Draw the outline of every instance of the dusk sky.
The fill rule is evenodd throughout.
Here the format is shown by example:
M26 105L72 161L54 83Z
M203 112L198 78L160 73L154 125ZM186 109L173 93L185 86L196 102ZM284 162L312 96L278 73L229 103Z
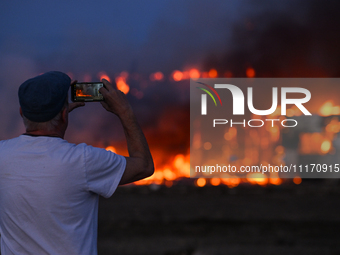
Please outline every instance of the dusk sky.
M5 1L0 4L0 39L0 56L2 61L7 58L21 58L32 62L32 68L39 72L56 68L81 74L83 72L95 72L100 69L109 68L119 71L129 69L133 63L137 62L137 68L141 71L152 71L160 69L159 62L165 68L175 68L166 63L170 60L180 68L187 62L195 61L205 55L208 49L224 46L228 35L227 28L241 13L240 5L241 1L183 1L175 0L171 1L157 0L136 1L60 1L56 2L44 1ZM185 59L181 55L183 46L186 50ZM174 54L181 59L173 60Z

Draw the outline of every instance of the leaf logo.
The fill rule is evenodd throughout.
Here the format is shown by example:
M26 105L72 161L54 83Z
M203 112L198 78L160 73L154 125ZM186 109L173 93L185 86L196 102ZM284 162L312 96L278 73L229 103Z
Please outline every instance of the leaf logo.
M222 102L220 97L216 90L211 86L207 84L200 82L196 82L205 86L214 92L214 93L217 97L222 107ZM215 104L216 107L217 105L217 103L214 97L211 92L204 88L199 87L195 87L202 90L206 92L213 100Z

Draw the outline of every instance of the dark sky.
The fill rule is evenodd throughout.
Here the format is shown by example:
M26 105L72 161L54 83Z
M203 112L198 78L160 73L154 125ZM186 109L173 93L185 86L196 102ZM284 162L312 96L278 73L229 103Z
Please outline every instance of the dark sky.
M161 68L166 69L175 68L171 64L181 68L186 62L197 61L211 48L224 45L228 34L226 25L237 18L240 12L240 1L236 0L229 1L175 0L170 1L160 0L106 1L1 1L0 6L0 59L11 57L20 57L32 62L38 72L57 68L75 73L92 72L105 68L118 71L126 70L136 64L139 71L153 71ZM163 64L159 65L157 59L161 59ZM184 46L186 54L182 56ZM220 31L223 23L224 30ZM174 60L175 56L180 59Z

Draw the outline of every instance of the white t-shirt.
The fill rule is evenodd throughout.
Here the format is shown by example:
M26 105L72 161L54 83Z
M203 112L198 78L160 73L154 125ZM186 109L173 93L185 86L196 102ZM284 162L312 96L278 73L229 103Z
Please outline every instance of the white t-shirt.
M97 254L98 196L110 197L117 188L125 169L126 161L124 157L108 151L83 144L76 145L55 137L21 135L15 139L0 141L0 217L1 255L16 254L61 254L65 255L80 254Z

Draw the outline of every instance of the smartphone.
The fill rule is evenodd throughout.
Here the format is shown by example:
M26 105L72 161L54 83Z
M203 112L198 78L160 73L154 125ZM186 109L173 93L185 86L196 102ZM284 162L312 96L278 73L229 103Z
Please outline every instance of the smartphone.
M101 82L79 82L81 83L72 84L71 89L71 100L74 102L84 102L99 101L103 101L104 99L102 95L99 91L99 89L105 85Z

